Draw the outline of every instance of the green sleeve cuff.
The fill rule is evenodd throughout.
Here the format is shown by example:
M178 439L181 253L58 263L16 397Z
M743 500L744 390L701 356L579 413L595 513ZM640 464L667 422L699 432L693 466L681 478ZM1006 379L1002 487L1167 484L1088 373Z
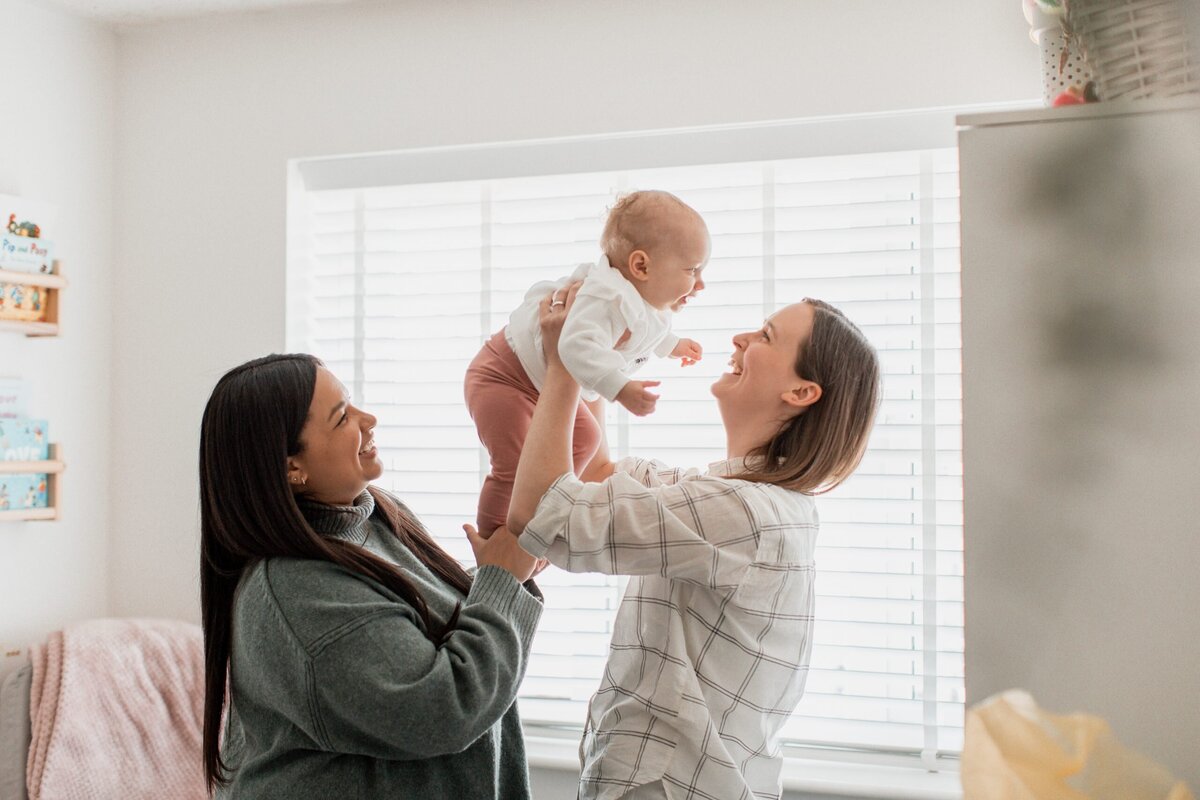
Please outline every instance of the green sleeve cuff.
M541 601L533 595L507 570L493 565L482 565L477 571L466 601L467 606L478 603L487 604L512 621L522 640L523 648L527 653L544 607Z

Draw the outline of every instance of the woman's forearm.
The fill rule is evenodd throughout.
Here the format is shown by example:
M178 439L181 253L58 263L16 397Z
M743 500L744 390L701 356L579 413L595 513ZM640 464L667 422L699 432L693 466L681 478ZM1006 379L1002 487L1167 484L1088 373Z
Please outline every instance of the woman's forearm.
M596 452L581 474L580 479L585 482L602 482L614 473L614 466L611 461L607 443L605 417L605 401L602 397L592 401L585 401L586 405L595 418L601 433L599 446Z
M559 476L572 471L572 433L578 402L579 386L561 364L554 364L548 369L531 424L521 452L507 518L507 526L513 534L519 535L533 516L542 497L550 486Z

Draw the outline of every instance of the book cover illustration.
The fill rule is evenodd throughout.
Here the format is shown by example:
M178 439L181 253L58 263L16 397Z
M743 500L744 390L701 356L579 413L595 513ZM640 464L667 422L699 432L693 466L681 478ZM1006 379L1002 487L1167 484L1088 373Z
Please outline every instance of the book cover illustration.
M0 418L0 461L35 461L49 459L48 425L46 421L20 418L14 419ZM48 475L43 473L0 473L0 511L36 508L48 507Z
M23 379L12 377L0 377L0 420L9 420L24 417L27 392L26 383Z
M0 195L0 268L17 271L47 273L53 273L54 246L46 234L53 229L55 209L47 203L9 195Z
M45 287L14 282L0 282L0 320L41 321L47 316L47 296Z
M44 420L17 418L19 419L0 419L0 461L30 461L45 460L49 458L48 423Z
M48 507L48 476L44 474L0 474L0 511L42 508Z

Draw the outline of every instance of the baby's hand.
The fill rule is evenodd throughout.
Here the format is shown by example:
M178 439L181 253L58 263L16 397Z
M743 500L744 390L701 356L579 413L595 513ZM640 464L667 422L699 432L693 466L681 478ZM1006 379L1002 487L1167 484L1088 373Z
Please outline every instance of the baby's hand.
M694 364L701 360L703 351L701 345L694 340L686 338L681 338L676 346L671 352L670 356L682 359L681 366L689 366Z
M616 397L615 400L636 416L646 416L654 411L659 396L648 391L649 387L659 386L660 381L641 381L631 380L625 384Z

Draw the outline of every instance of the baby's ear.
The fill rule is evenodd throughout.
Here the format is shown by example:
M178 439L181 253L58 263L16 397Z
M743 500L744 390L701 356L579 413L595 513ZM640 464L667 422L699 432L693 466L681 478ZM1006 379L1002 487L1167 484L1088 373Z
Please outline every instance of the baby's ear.
M650 261L648 254L642 250L635 250L630 253L627 264L630 275L639 280L646 280L648 277L649 261Z

